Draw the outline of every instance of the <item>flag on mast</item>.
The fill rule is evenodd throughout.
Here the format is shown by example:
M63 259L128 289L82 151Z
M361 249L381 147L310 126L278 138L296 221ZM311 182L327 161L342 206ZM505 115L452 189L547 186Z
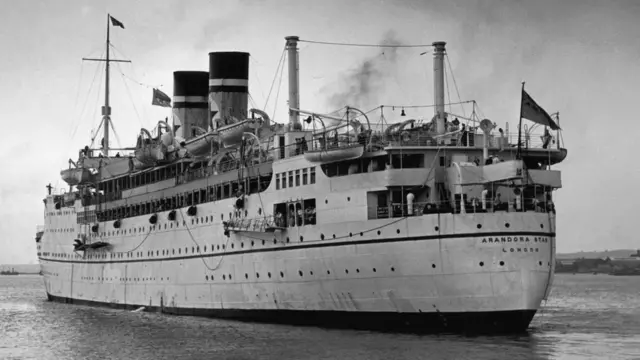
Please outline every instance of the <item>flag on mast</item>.
M163 107L171 107L171 101L170 97L163 92L159 90L154 88L153 90L153 94L152 105L155 105Z
M124 29L125 28L122 22L119 21L110 15L109 16L113 27L114 26L118 26Z
M527 92L523 89L522 91L521 118L525 118L533 122L549 127L553 130L559 130L560 128L547 112L535 102Z

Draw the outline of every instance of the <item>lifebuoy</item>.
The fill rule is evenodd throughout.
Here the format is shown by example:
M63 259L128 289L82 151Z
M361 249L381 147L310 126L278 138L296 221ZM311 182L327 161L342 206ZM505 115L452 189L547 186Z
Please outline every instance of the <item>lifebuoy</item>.
M157 221L157 214L153 214L149 219L149 221L151 224L155 224Z
M173 210L168 214L168 219L172 221L176 219L176 212L177 211Z
M195 216L197 213L197 207L195 206L190 206L188 209L187 213L191 216Z
M113 224L114 228L119 228L121 224L121 221L119 220L115 220Z

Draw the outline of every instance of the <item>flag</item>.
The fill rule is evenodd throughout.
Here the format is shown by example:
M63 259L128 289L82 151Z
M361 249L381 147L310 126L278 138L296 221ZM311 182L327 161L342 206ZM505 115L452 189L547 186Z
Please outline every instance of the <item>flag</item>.
M109 15L112 25L113 26L118 26L124 29L124 27L123 23L119 21L113 17Z
M156 105L164 107L171 107L171 101L170 97L161 91L157 89L153 88L153 94L152 105Z
M521 117L527 119L531 121L545 126L549 126L553 130L559 130L560 128L554 121L548 113L534 101L526 91L522 90Z

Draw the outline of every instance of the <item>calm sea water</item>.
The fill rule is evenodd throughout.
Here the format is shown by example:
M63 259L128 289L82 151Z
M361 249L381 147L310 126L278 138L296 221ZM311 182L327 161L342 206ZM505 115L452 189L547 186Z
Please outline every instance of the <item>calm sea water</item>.
M494 359L640 359L640 277L616 277L605 275L581 275L557 274L552 297L536 317L528 334L515 336L478 337L394 334L275 325L256 324L204 318L181 317L47 302L40 276L0 276L0 359Z

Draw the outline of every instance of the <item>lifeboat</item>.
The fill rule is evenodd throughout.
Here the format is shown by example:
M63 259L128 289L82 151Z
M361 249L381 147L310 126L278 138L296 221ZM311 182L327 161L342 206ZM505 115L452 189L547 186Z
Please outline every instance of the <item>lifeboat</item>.
M60 173L62 178L68 185L72 186L86 183L91 182L92 178L92 174L90 168L77 167L75 168L71 168L63 170Z
M364 153L364 145L357 143L347 145L328 149L316 150L309 150L305 151L304 156L307 161L316 163L319 162L325 162L323 163L356 159L362 157Z
M185 148L189 154L195 157L205 156L210 154L214 150L218 149L217 133L213 131L208 132L203 129L199 127L193 127L199 130L201 134L195 137L188 140L182 142L181 146Z
M237 121L231 124L223 126L218 129L218 134L220 141L223 146L227 148L237 146L242 142L244 132L250 132L258 126L259 126L262 119L245 119L247 120Z
M161 141L154 140L149 132L149 131L143 128L138 139L138 143L134 152L136 161L137 160L144 166L152 166L160 162L167 160L166 154L167 152L167 146ZM148 137L145 139L144 134Z

